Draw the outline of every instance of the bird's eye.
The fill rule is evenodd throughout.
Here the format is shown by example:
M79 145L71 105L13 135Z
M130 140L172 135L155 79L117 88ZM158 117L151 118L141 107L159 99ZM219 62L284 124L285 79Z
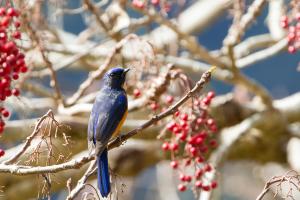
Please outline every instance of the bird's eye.
M117 76L117 74L115 73L111 73L110 76L113 77Z

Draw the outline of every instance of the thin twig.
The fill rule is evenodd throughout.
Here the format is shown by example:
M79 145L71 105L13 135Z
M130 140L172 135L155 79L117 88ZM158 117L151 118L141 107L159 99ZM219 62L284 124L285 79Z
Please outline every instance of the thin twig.
M100 45L99 43L95 43L89 48L72 56L61 61L57 64L54 65L53 68L56 71L60 70L67 67L71 65L77 61L91 53L94 49ZM48 75L49 75L49 71L45 69L38 71L33 71L30 73L30 77L42 77Z
M69 194L66 199L69 200L73 199L80 191L85 185L86 182L88 178L92 175L94 170L96 166L96 160L92 161L94 162L91 162L89 167L86 171L84 175L82 177L78 182L75 188L73 188L71 192Z
M105 33L112 38L118 41L118 38L116 34L112 33L107 25L101 18L101 14L100 11L101 11L100 7L96 7L90 0L84 0L84 3L88 10L90 10L90 11L95 17L97 24L104 29Z
M293 198L292 193L292 187L294 187L298 190L300 190L300 176L297 172L293 171L289 171L288 173L282 176L275 176L270 179L265 185L263 190L258 196L256 199L257 200L262 200L269 191L269 190L273 189L271 187L277 183L276 188L281 187L282 183L286 182L290 183L290 189L287 195L288 198L288 196L292 198ZM277 191L274 197L274 199L277 194ZM295 174L290 174L293 173Z
M223 42L225 47L232 46L236 45L244 34L249 25L254 22L254 18L258 16L263 7L263 6L266 1L267 0L255 0L249 7L246 14L243 15L239 23L238 24L234 23L230 28L226 37Z
M60 89L57 78L56 73L56 72L53 68L53 66L51 62L48 58L45 53L45 50L42 43L41 39L31 25L27 16L26 15L22 15L23 20L30 37L31 37L32 42L36 42L37 47L39 50L41 54L43 59L45 62L48 69L50 70L51 74L51 80L50 85L55 89L56 97L58 103L65 105L65 103L62 95Z
M48 118L52 112L50 109L46 114L39 119L34 129L34 130L31 135L26 138L26 142L25 142L23 147L12 157L4 162L2 163L5 164L11 164L15 162L30 146L32 141L39 132L42 126L42 124L44 121L44 120Z

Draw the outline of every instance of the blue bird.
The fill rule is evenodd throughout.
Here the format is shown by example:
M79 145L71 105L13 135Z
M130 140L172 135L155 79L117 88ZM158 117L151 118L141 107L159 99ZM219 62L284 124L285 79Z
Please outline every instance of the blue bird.
M130 69L117 68L113 68L106 73L104 77L104 85L97 95L92 109L89 121L88 128L88 142L90 151L95 150L95 156L97 156L97 168L98 166L97 174L98 186L102 197L107 197L110 192L110 180L108 164L107 151L107 145L111 137L115 137L119 133L120 129L126 118L128 105L126 92L123 88L124 82L125 82L126 74Z

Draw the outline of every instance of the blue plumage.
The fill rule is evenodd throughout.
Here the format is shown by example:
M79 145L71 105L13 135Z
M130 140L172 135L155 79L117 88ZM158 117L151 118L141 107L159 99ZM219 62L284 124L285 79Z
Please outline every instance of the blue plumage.
M102 197L107 197L110 191L110 181L108 164L107 151L107 149L105 149L102 153L100 157L97 158L97 163L98 169L97 174L98 186L100 190Z
M88 129L88 136L89 146L95 148L95 152L97 156L98 174L98 186L102 197L107 197L110 192L110 182L108 165L107 152L107 145L111 137L116 133L123 123L127 113L127 98L126 93L122 87L125 81L125 77L128 70L120 68L114 68L107 72L104 78L104 86L97 95L96 99L93 106L89 122Z

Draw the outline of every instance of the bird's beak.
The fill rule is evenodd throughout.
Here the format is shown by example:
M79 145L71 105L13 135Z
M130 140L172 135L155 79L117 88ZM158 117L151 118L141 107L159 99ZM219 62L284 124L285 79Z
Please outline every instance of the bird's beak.
M124 74L126 74L130 69L131 68L128 68L124 69Z

